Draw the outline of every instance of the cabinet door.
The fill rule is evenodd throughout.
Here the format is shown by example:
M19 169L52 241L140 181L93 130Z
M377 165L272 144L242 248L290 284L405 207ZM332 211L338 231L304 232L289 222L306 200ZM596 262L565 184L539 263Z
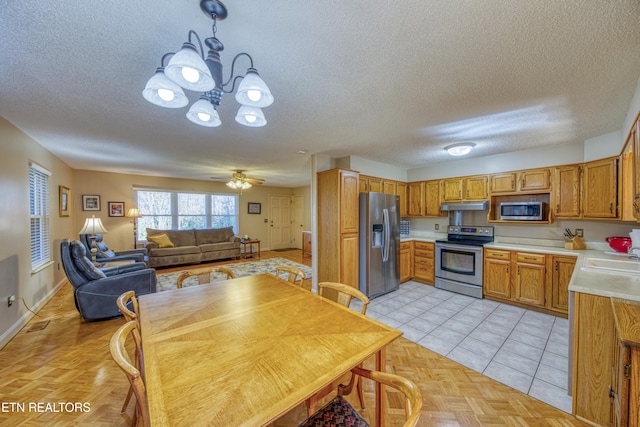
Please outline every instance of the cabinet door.
M400 248L400 282L403 283L411 279L412 273L411 273L413 261L411 254L411 243L401 243Z
M465 178L464 183L465 194L464 196L466 200L484 200L488 198L487 191L487 176L476 176L472 177Z
M407 217L407 199L406 192L407 187L406 183L398 182L396 188L396 195L399 195L400 215L402 217Z
M463 178L456 178L454 179L446 179L442 181L442 195L443 201L447 202L454 201L461 201L463 197Z
M594 425L609 426L612 420L612 403L609 394L610 388L613 383L612 368L615 364L614 356L615 336L615 323L610 298L580 293L575 293L574 326L575 324L573 347L574 362L573 371L573 411L576 416L587 420Z
M366 192L364 193L369 192L369 187L368 182L369 184L368 177L369 176L361 175L359 177L359 190L361 193Z
M524 303L537 306L545 306L545 265L530 264L517 262L516 267L515 284L514 289L515 291L514 300Z
M550 191L550 170L546 168L543 169L539 169L527 170L520 172L520 184L519 190L522 191L544 191L542 190Z
M340 282L358 289L359 287L359 254L358 250L359 244L359 239L357 234L345 234L340 237Z
M552 309L560 311L564 313L568 313L568 287L576 262L576 257L553 256L553 263L552 284L551 307Z
M424 182L410 182L407 187L408 207L408 212L407 212L409 216L424 216L423 196L424 188Z
M369 192L381 192L383 191L382 184L382 180L381 178L369 177L368 182Z
M442 214L440 209L441 203L441 188L439 180L435 180L431 181L427 181L425 184L425 216L441 216Z
M493 296L508 299L510 299L511 295L510 286L511 282L510 277L510 260L486 259L484 262L483 294L486 296Z
M340 206L340 212L334 213L340 215L340 233L357 233L359 229L359 177L357 172L341 171Z
M490 176L490 193L495 193L516 192L516 183L517 175L514 171L510 173L496 174Z
M584 198L583 202L584 218L617 218L617 158L606 159L585 163L583 169L583 194Z
M387 180L383 180L382 185L384 194L390 194L395 195L396 193L396 182L394 181Z
M568 165L554 168L553 201L554 216L558 218L580 218L580 175L581 173L579 165Z

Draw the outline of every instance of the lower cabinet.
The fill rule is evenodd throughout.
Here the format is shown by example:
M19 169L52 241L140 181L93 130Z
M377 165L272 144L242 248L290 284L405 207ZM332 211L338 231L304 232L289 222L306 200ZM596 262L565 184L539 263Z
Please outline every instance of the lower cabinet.
M553 314L566 316L568 312L568 285L571 278L576 261L576 257L551 254L533 253L500 249L484 248L483 295L488 298L513 303L522 307L538 309Z
M430 242L422 242L414 241L414 253L413 276L414 279L431 284L435 284L435 244Z
M413 261L412 250L413 242L401 242L400 245L400 282L403 283L410 280L413 275Z

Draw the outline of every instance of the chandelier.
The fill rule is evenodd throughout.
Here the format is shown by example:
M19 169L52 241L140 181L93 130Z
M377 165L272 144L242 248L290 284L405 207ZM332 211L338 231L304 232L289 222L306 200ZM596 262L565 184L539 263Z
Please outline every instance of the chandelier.
M240 190L251 188L252 186L250 183L238 178L233 178L228 182L226 184L227 186L233 189Z
M217 127L221 122L217 109L224 93L233 93L237 81L240 81L234 98L241 104L234 120L243 125L253 127L265 126L267 122L261 109L272 104L274 99L269 89L254 67L252 57L244 52L237 54L232 61L230 77L224 83L222 78L223 68L220 58L220 53L225 47L216 37L216 21L227 18L227 8L218 0L201 0L200 5L202 12L213 20L212 32L214 37L205 38L205 44L209 49L205 60L201 39L195 31L189 30L188 39L179 52L168 52L161 58L161 65L147 83L143 92L143 97L153 104L168 108L181 108L187 105L189 101L182 88L202 93L201 97L192 105L185 116L192 122L202 126ZM250 65L244 76L235 74L236 61L242 57L248 57ZM194 39L199 45L194 44Z

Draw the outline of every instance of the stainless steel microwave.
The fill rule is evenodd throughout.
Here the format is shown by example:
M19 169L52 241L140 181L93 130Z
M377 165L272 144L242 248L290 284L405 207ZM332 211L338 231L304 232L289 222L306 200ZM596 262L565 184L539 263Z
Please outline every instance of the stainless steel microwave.
M500 220L525 220L534 221L543 219L543 214L544 202L500 202Z

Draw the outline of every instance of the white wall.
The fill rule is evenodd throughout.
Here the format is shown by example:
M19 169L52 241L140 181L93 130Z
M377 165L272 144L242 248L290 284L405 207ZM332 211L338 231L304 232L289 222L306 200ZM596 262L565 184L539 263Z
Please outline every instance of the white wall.
M619 130L603 135L585 140L584 145L584 161L586 162L590 161L618 155L621 153L626 137L626 133L621 130Z

